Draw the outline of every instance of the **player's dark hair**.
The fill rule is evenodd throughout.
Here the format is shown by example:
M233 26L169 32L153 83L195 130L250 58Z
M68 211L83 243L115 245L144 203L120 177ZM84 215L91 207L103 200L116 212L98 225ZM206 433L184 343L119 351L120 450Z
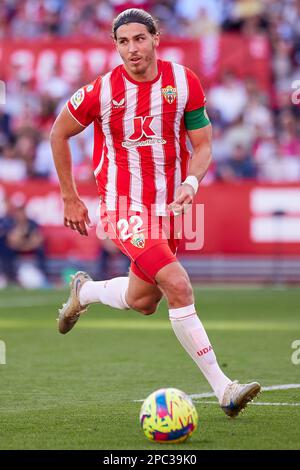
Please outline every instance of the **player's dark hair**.
M142 9L132 8L122 11L114 20L112 26L112 34L115 40L117 39L116 32L119 27L125 24L134 23L139 23L144 24L147 28L150 34L154 35L159 32L158 24L157 20L152 17L149 13Z

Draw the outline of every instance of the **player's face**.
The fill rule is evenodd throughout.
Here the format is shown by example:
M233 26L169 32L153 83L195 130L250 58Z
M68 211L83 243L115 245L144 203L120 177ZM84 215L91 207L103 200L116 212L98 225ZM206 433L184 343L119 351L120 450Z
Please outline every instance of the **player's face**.
M154 35L150 34L146 26L138 23L129 23L118 28L116 33L117 37L115 41L116 47L124 63L124 65L128 73L134 78L141 81L152 80L155 76L157 72L156 49L159 43L159 38L158 34Z

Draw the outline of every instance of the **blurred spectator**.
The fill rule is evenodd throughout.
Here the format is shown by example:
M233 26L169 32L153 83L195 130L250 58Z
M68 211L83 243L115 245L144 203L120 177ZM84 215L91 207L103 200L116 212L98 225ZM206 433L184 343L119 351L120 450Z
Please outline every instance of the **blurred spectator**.
M49 140L49 134L50 130L42 133L41 139L37 146L36 153L36 157L34 161L33 170L35 177L48 179L57 181L57 174L55 168L54 161L53 161L51 148Z
M217 124L213 126L213 132L212 149L213 159L217 164L223 161L228 159L230 157L231 149L229 144L224 137L223 127L218 124Z
M9 182L10 181L23 181L27 176L26 164L24 160L16 156L14 148L12 145L7 145L1 149L0 147L0 180Z
M280 114L279 119L279 129L280 127L279 138L281 153L285 156L292 156L300 160L300 140L299 133L297 133L297 125L295 120L292 114L289 110L285 110Z
M46 283L47 275L46 260L44 242L43 236L38 224L33 220L27 217L25 205L9 201L7 204L6 214L0 220L0 255L2 268L2 272L7 278L8 282L17 282L19 280L19 274L22 273L22 278L21 283L26 285L26 278L23 283L24 264L24 260L28 260L25 266L29 266L31 275L34 269L35 274L39 276L40 284L33 287L41 287Z
M16 278L16 273L12 261L13 256L7 242L7 236L10 231L14 225L13 216L11 212L11 208L8 204L4 215L0 217L0 272L1 282L6 283L2 280L6 280L9 282L14 282Z
M260 162L259 168L258 175L259 180L265 182L278 183L283 182L288 183L299 182L300 178L300 159L296 159L292 157L288 156L284 156L281 150L280 145L277 144L275 147L274 152L266 159Z
M3 105L1 106L0 107L0 147L13 142L13 134L11 124L11 115L7 112L6 111Z
M238 79L232 71L226 71L223 75L220 85L214 86L209 93L208 98L208 105L219 111L222 121L226 124L230 124L238 118L239 118L247 103L247 96L245 87Z
M177 0L175 10L180 19L183 19L188 22L192 26L195 21L198 22L200 18L205 18L205 22L214 30L218 29L218 27L224 19L225 0L210 0L209 2L205 0L197 0L196 2L193 0ZM201 33L201 29L198 33Z
M256 176L256 167L250 154L248 153L246 148L240 144L237 144L234 148L232 153L232 157L225 162L221 163L217 171L218 176L220 180L225 181L233 181L238 179L242 180L249 179L254 179Z
M223 140L228 147L231 156L235 147L239 146L244 147L248 153L251 153L252 147L254 141L255 135L255 131L246 121L247 112L246 116L241 115L233 122L232 122L231 126L226 129L223 136Z

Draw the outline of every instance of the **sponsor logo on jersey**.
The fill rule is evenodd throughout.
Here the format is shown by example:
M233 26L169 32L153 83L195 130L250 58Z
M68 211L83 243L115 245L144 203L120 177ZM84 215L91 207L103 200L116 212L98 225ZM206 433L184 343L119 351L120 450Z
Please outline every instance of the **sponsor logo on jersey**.
M85 89L81 88L73 94L70 101L74 109L76 110L80 105L83 102L84 98L84 90Z
M164 88L162 88L162 93L164 97L169 104L172 104L175 100L177 96L177 89L172 87L173 86L169 85Z
M131 239L130 241L132 244L134 246L138 248L143 249L145 246L145 237L143 233L139 232L135 234L134 234Z
M145 116L147 117L135 117L133 121L133 133L127 138L131 141L138 141L144 136L148 138L152 137L156 137L156 135L151 126L154 117L150 116Z
M165 140L161 138L152 138L154 139L149 139L136 142L126 141L122 142L122 147L129 149L132 148L149 146L158 144L162 145L166 144L166 140Z
M133 121L133 132L128 136L126 141L122 142L122 146L126 148L132 148L142 146L146 146L158 144L164 144L167 142L159 136L158 137L152 128L151 125L155 117L149 116L145 117L135 117ZM141 140L144 136L148 139Z
M124 98L119 101L119 102L113 99L112 101L113 105L113 108L123 108L125 105L125 98Z

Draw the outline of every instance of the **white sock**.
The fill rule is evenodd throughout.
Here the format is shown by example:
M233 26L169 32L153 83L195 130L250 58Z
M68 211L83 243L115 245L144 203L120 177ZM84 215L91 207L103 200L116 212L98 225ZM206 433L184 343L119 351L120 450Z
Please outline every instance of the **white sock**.
M129 278L127 277L119 277L104 281L89 281L85 282L80 290L79 296L79 300L81 305L87 305L93 303L101 303L115 308L122 309L126 309L130 308L125 299L125 295L128 288Z
M223 397L224 391L227 385L232 382L221 370L217 362L216 357L204 328L196 313L194 304L186 307L169 310L169 316L174 332L181 344L198 366L208 381L220 402Z

